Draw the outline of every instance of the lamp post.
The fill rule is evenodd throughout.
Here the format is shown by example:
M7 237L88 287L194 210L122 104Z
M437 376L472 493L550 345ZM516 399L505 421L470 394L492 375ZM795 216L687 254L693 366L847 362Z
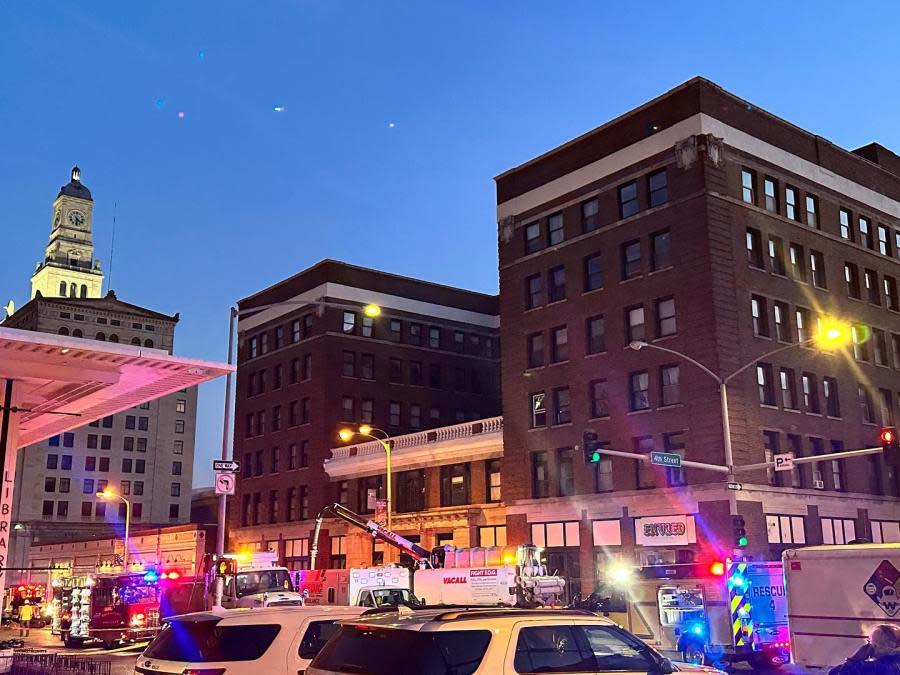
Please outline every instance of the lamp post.
M779 353L802 346L816 345L824 349L833 349L846 345L850 340L850 326L833 319L826 319L815 336L806 340L781 346L756 357L726 376L720 376L703 364L682 352L644 341L634 341L629 344L629 348L638 352L645 347L674 355L684 359L696 366L718 383L719 389L725 462L728 471L727 476L728 482L734 482L734 462L729 417L729 408L727 387L730 381L753 366L760 360ZM729 505L731 515L737 515L736 497L733 491L729 491Z
M360 309L357 305L352 305L327 301L320 298L314 299L299 299L287 300L248 308L242 311L233 306L229 308L229 320L227 362L230 366L234 361L235 323L243 316L253 315L271 308L286 306L316 306L318 311L327 307L335 307L345 309ZM230 449L229 438L232 422L232 372L228 371L226 378L222 441L221 459L227 462L230 458ZM225 541L225 530L227 514L227 496L223 494L219 496L217 525L216 554L219 559L224 555ZM374 318L382 314L380 305L370 303L365 305L361 308L364 315L370 318Z
M339 436L342 441L348 442L356 435L370 438L376 441L382 446L385 451L386 461L386 526L388 530L392 529L392 479L391 456L392 450L390 436L384 431L367 424L362 424L356 430L349 428L344 428L339 431Z
M108 490L95 493L97 497L106 500L119 499L124 502L126 508L125 523L124 540L123 567L127 573L128 569L129 536L131 516L131 504L129 500L122 495L114 493Z

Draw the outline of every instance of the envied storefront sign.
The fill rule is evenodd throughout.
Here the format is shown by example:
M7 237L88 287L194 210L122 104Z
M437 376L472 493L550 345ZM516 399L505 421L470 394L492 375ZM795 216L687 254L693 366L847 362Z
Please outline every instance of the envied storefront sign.
M669 516L662 516L639 518L635 520L636 545L647 546L685 545L697 542L693 515L671 515Z

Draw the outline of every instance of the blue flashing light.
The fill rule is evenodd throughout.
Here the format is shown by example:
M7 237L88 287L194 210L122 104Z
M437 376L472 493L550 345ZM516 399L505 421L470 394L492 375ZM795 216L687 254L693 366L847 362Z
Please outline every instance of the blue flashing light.
M739 575L733 575L730 580L733 586L744 588L747 584L747 580L743 577Z
M690 631L696 635L703 635L705 631L704 625L700 623L695 623L690 627Z
M158 575L155 570L151 570L143 575L143 580L149 582L154 582L158 581Z

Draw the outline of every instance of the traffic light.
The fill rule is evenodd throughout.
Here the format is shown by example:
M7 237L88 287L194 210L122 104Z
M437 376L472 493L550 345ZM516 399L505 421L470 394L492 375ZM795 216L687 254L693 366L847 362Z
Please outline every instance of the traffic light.
M602 457L600 450L602 445L599 443L597 433L592 431L585 431L583 434L583 445L584 459L586 463L599 463Z
M884 453L893 452L900 452L900 436L898 436L898 431L896 427L882 427L880 434L880 440Z
M748 540L745 525L745 521L743 516L738 515L732 517L733 533L734 545L739 548L745 548L748 544Z

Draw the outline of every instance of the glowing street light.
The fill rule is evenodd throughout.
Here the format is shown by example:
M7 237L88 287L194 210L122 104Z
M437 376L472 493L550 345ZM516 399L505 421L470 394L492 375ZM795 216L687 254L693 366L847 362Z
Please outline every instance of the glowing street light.
M373 318L380 316L381 312L381 307L376 304L368 304L363 307L363 311L364 315L368 317Z
M826 317L821 320L819 328L813 340L818 347L825 349L837 349L852 343L852 329L850 324L831 317Z
M108 489L96 493L97 497L106 501L117 499L121 500L125 503L126 509L125 520L124 543L123 566L127 573L128 568L129 531L130 530L131 510L131 504L129 500L123 496L113 492Z
M391 451L392 451L390 438L387 433L368 424L363 424L354 429L347 427L340 429L338 433L339 438L345 443L351 440L357 435L370 438L380 443L386 454L386 527L391 530L392 522L392 489L391 466Z

